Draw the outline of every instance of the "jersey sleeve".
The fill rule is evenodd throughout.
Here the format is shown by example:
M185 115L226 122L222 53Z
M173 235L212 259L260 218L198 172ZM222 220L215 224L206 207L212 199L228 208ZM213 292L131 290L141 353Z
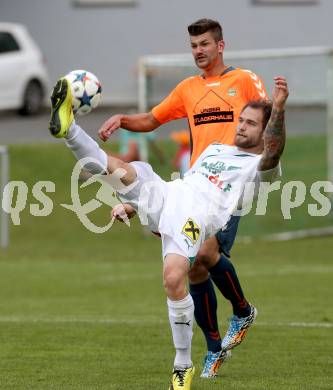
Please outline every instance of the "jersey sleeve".
M282 176L281 164L280 163L275 167L269 170L261 171L257 171L254 180L255 185L254 190L253 197L256 198L258 197L260 190L260 183L272 183L277 180ZM242 202L239 202L238 209L242 208L244 204L249 202L249 200L244 201L244 199L243 198Z
M253 72L249 70L244 70L245 73L243 89L245 96L246 101L257 100L263 100L261 99L268 100L269 98L266 89L262 80Z
M257 171L257 180L260 182L268 182L272 183L273 182L282 176L282 174L281 163L279 162L277 166L269 170L261 171Z
M173 120L187 117L187 115L183 100L181 94L182 87L179 83L174 90L172 90L170 94L159 104L152 109L152 114L156 120L162 124Z

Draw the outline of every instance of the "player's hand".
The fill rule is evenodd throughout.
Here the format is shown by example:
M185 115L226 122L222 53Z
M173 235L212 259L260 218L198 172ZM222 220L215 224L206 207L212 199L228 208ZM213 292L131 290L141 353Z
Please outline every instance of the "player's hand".
M280 109L284 109L285 104L289 94L288 86L286 78L282 76L276 76L278 77L274 77L274 87L272 93L272 98L273 106L276 108Z
M115 206L112 210L111 215L111 217L116 219L121 222L125 222L127 216L128 220L129 219L133 218L136 214L136 212L132 206L126 203L122 204L119 204Z
M121 127L121 121L122 117L121 113L116 115L112 116L106 121L103 124L98 131L98 134L101 140L105 142L105 140L106 142L111 135L111 134Z

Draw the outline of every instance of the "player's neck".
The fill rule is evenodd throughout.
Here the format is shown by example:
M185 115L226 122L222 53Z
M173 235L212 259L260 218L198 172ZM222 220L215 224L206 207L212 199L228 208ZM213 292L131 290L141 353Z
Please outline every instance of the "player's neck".
M209 69L204 69L203 74L203 78L207 78L221 76L228 67L228 66L225 65L223 61L221 62L220 62L213 67Z
M261 145L256 145L258 146L255 146L247 148L238 147L239 150L246 153L258 154L262 154L263 150Z

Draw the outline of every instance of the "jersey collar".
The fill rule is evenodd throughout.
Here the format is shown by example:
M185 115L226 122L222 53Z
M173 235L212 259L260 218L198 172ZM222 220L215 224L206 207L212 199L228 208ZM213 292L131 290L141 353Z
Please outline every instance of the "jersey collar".
M225 69L224 70L220 75L211 77L211 78L218 77L223 77L223 76L231 71L235 70L237 69L233 66L230 66ZM205 74L201 74L200 76L203 80L207 80L204 75Z

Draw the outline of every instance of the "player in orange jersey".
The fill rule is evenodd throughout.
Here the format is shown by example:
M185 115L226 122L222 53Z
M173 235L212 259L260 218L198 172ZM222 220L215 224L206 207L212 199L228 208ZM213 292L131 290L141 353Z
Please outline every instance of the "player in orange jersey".
M217 142L233 146L238 118L243 106L249 101L266 99L267 95L263 84L259 77L250 71L224 64L223 55L225 45L220 24L216 21L208 19L201 19L188 26L193 57L197 66L203 73L188 78L179 83L163 101L153 108L151 112L128 115L120 114L111 117L100 127L99 136L105 142L113 132L120 128L136 132L150 132L169 121L181 118L188 118L191 137L191 166L210 143ZM218 368L228 356L228 351L242 341L256 316L256 309L245 298L235 270L230 260L230 251L237 232L239 217L233 216L225 230L206 240L200 249L195 262L189 274L191 294L195 305L195 317L206 338L208 352L205 359L205 365L201 376L207 378L216 376ZM218 328L217 313L217 302L212 280L226 299L231 302L233 309L233 316L228 330L222 342Z

